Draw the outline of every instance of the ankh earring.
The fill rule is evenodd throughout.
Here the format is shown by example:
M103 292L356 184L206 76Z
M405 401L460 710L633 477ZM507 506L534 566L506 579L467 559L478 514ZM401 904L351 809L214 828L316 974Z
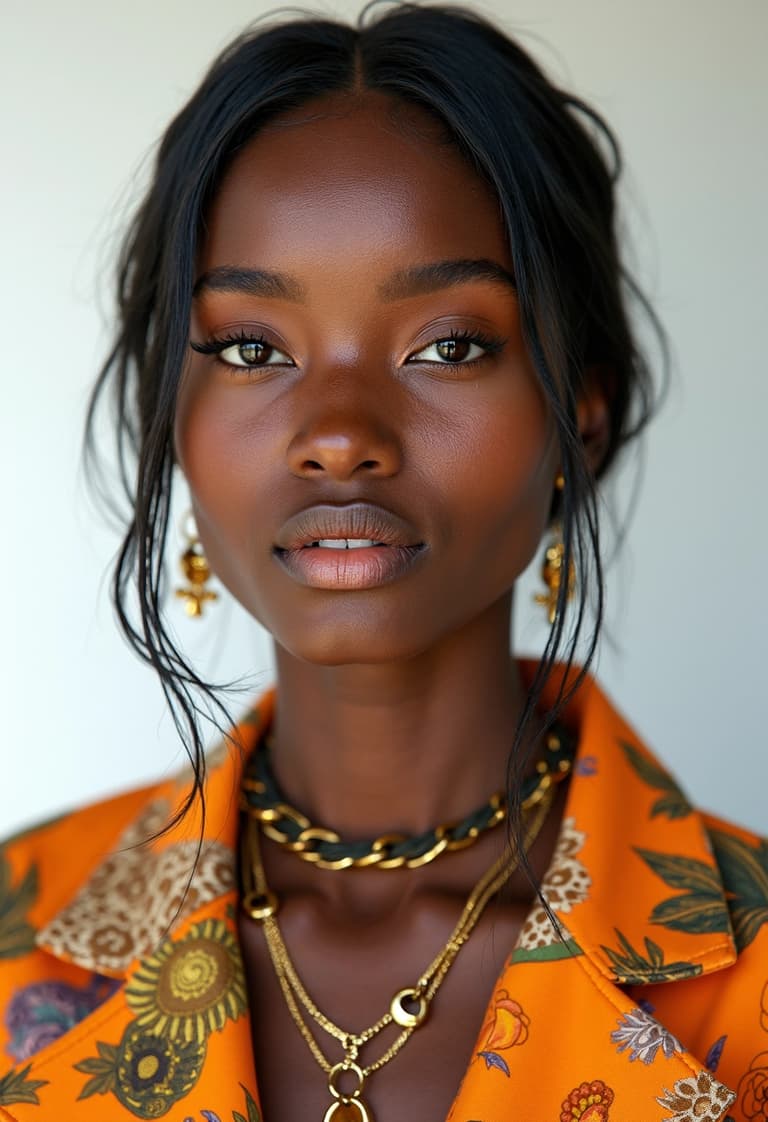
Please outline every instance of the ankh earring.
M184 600L185 612L191 617L199 617L203 615L204 604L218 600L218 593L205 587L211 576L211 569L198 537L191 511L184 516L182 530L187 540L187 547L180 557L180 565L188 586L175 589L176 597Z
M565 545L563 540L561 527L558 525L555 530L555 537L546 548L541 575L546 588L545 592L535 594L534 601L546 608L549 624L554 623L556 619L560 589L563 579L563 571L565 556ZM568 566L567 585L567 601L573 598L576 580L574 563L572 558ZM557 490L562 491L565 483L563 475L558 473L555 484Z

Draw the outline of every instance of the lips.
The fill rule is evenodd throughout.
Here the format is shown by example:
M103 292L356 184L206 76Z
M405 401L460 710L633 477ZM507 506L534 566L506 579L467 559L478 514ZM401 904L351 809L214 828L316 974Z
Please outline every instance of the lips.
M343 506L319 505L307 509L290 518L281 529L275 543L278 550L289 551L311 547L314 543L333 540L351 542L374 542L378 545L420 549L423 544L417 531L403 519L382 507L373 504L360 502Z
M425 545L414 528L403 519L382 507L367 503L356 503L343 506L321 505L309 508L292 517L281 529L274 548L274 556L284 570L299 583L309 587L333 590L370 589L402 577L413 568L425 550Z

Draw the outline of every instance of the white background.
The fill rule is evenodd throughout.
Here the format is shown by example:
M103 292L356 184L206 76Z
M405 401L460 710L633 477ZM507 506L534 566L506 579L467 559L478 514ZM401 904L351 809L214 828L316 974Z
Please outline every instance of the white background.
M767 2L758 0L522 0L485 6L561 80L601 110L617 130L627 157L623 210L635 246L630 257L668 327L675 351L674 390L648 438L642 492L622 559L609 570L611 642L602 644L600 678L649 742L672 765L695 800L755 827L765 829L766 562L765 437L768 397L765 355L768 169ZM7 9L0 44L2 157L0 221L1 406L0 691L0 835L42 815L165 773L180 763L180 750L155 680L124 647L112 619L106 574L118 540L89 505L78 462L84 403L107 337L113 247L144 174L146 153L220 47L264 8L243 0L40 1ZM269 644L237 607L227 602L202 622L187 621L172 603L182 641L207 671L225 676L248 674L254 690L269 679ZM518 627L524 648L536 651L543 637L527 590L519 596ZM632 476L618 479L618 507L627 503ZM357 6L340 2L325 13L353 16Z

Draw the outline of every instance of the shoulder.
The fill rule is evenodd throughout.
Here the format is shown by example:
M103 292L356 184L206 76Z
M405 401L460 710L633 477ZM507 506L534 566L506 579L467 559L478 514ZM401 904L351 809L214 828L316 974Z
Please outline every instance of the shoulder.
M79 887L114 848L131 823L136 821L151 801L154 788L150 786L89 804L33 825L0 842L0 959L15 959L34 950L35 933L58 908L77 891Z
M189 766L159 782L142 786L110 798L101 799L25 829L0 843L0 963L34 952L36 936L56 917L83 897L92 911L118 907L118 892L151 880L159 892L172 866L175 878L188 886L192 872L219 857L227 864L235 842L239 781L243 760L269 714L273 696L270 691L206 754L205 798L189 799L193 779Z

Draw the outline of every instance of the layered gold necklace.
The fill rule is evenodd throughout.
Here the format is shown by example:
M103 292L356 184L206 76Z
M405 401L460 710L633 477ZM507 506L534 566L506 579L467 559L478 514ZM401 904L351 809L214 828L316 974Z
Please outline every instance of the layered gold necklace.
M258 817L248 814L242 834L241 874L243 883L241 904L246 914L262 926L271 960L290 1014L316 1062L326 1075L330 1101L322 1122L373 1122L373 1116L362 1094L366 1080L393 1059L418 1027L426 1020L432 1000L491 899L509 878L519 862L507 851L485 872L470 894L459 919L445 945L413 986L401 990L394 995L386 1012L371 1026L359 1033L344 1030L321 1012L305 988L290 957L277 921L278 899L268 887L261 854L260 827ZM530 848L539 832L554 798L553 783L541 784L538 800L524 810L524 852ZM393 1025L400 1029L396 1038L376 1060L362 1064L360 1052L384 1030ZM309 1026L310 1020L342 1046L343 1058L335 1063L326 1058ZM556 778L562 778L568 770L560 767Z

